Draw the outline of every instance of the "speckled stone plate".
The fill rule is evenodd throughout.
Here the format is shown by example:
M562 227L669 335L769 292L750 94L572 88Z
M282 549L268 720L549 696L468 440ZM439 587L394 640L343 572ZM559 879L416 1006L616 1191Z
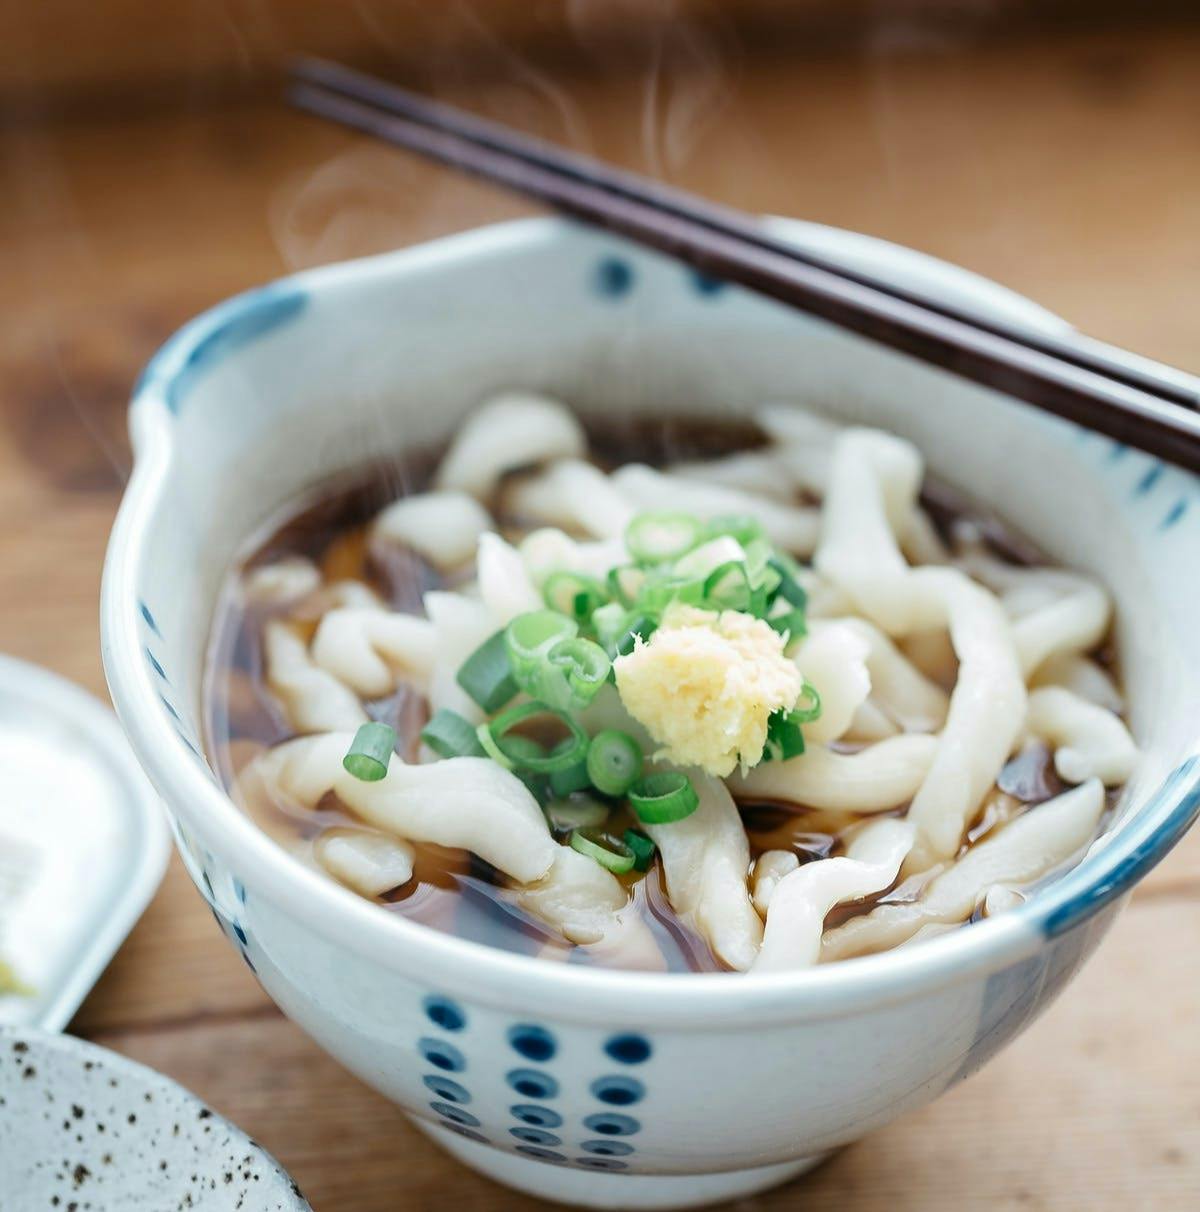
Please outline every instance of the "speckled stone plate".
M294 1182L260 1146L177 1084L150 1069L78 1039L19 1028L0 1028L0 1212L185 1212L312 1212Z

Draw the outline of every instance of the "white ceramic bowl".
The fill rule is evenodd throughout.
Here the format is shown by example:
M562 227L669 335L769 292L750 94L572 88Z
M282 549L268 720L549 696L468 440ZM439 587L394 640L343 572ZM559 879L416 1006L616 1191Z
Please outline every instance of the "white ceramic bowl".
M799 1172L821 1155L921 1105L980 1066L1049 1004L1106 932L1124 896L1184 832L1200 808L1195 711L1200 683L1200 634L1194 624L1200 503L1194 478L760 299L698 279L678 264L554 220L496 226L376 259L311 271L225 303L183 328L148 365L131 407L137 464L111 540L103 594L104 659L114 700L139 757L168 805L184 861L227 932L277 1003L356 1074L408 1110L422 1127L465 1162L511 1185L564 1201L626 1207L681 1206L748 1193ZM439 443L488 391L518 385L541 390L615 421L631 413L731 415L765 400L792 399L892 428L920 443L934 471L1039 540L1055 559L1096 572L1116 593L1133 727L1146 752L1119 824L1074 872L1018 910L915 947L793 974L680 976L615 973L544 963L448 937L384 912L292 861L231 804L201 753L200 682L214 593L235 550L301 488L366 459ZM830 229L786 225L796 240L1033 327L1061 323L1003 289L916 254Z

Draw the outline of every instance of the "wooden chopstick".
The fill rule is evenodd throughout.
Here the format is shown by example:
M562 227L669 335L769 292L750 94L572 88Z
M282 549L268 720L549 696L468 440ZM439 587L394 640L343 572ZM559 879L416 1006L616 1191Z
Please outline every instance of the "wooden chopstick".
M707 274L734 282L878 342L1195 471L1200 471L1200 416L1181 405L1176 383L1159 392L1147 386L1157 378L1149 372L1139 384L1030 343L1024 331L998 331L966 316L890 291L834 266L819 263L722 224L704 222L683 207L659 204L658 189L611 188L595 179L591 160L540 143L533 155L514 150L491 122L486 133L464 131L465 114L448 123L446 107L431 102L394 112L390 97L382 104L355 74L352 91L338 69L309 63L297 70L305 76L322 77L319 83L300 82L291 89L292 100L302 108L541 201L561 211L674 256ZM336 89L326 84L326 77L340 80Z
M946 301L890 283L794 245L772 234L760 221L750 215L534 137L339 64L317 59L302 59L293 66L294 78L331 90L428 127L444 130L477 144L596 185L611 193L648 202L663 210L772 251L1001 336L1013 339L1066 361L1191 408L1200 410L1200 392L1184 382L1171 379L1165 369L1141 358L1132 367L1123 352L1076 333L1046 333L1018 327L993 318L957 309Z

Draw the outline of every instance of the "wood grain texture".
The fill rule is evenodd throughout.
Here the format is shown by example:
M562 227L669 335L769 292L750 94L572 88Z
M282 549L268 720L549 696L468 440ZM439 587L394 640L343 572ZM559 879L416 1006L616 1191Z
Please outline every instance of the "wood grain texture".
M1180 30L806 61L764 60L734 78L671 76L657 108L647 104L644 80L558 77L448 92L454 99L556 138L576 138L603 154L751 209L791 213L891 238L962 263L1028 293L1097 335L1198 371L1200 158L1200 31ZM223 296L294 267L391 247L517 212L510 201L288 113L272 103L153 109L117 120L95 113L63 125L12 124L0 130L5 203L0 213L0 569L0 649L49 665L102 694L96 616L103 546L129 463L123 405L140 364L182 319ZM974 1208L1181 1212L1195 1208L1200 1179L1200 994L1200 833L1195 833L1147 880L1101 953L1040 1023L986 1070L936 1104L847 1150L797 1187L750 1201L747 1208L853 1212L948 1212ZM524 1202L447 1162L390 1107L324 1056L270 1006L174 862L158 897L76 1019L73 1029L163 1069L215 1103L280 1157L322 1212L377 1212L456 1205L518 1209Z

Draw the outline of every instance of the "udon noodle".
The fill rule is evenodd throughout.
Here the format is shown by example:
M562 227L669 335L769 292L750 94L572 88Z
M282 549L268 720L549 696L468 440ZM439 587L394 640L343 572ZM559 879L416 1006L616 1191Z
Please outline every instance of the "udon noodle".
M780 972L924 942L938 933L1011 909L1085 852L1138 759L1112 666L1110 597L1085 575L1046 566L992 521L926 499L922 455L903 438L777 406L760 410L754 432L663 426L624 449L552 400L512 392L478 408L412 491L391 500L370 485L332 486L298 510L230 576L218 615L207 680L210 748L225 782L254 819L305 862L386 910L465 937L553 960L655 970Z

